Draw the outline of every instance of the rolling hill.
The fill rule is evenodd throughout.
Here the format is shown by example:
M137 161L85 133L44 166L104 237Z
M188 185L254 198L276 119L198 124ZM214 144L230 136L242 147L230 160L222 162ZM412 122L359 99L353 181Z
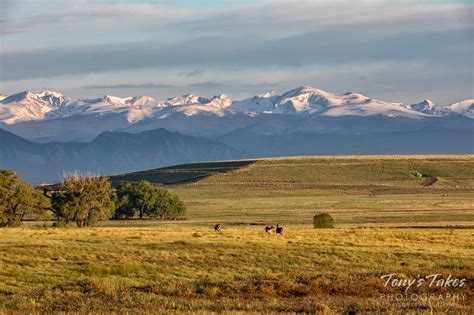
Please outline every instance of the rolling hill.
M454 155L436 156L414 155L410 156L354 156L296 157L188 164L110 177L114 185L130 181L146 180L158 184L163 184L182 197L188 207L188 219L202 223L221 222L229 224L244 223L255 223L259 224L274 223L310 224L313 214L319 211L331 212L339 224L378 225L407 225L472 224L474 217L474 155ZM426 186L429 177L437 178L434 184ZM421 178L416 173L423 173Z

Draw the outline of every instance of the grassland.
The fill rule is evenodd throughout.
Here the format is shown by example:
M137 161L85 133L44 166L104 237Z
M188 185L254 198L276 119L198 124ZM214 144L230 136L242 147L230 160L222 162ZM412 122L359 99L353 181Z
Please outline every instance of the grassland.
M20 228L0 229L0 312L138 312L145 313L186 312L351 312L444 312L473 313L474 245L474 156L389 156L384 157L310 157L267 159L236 162L192 164L125 175L112 178L114 183L142 179L165 184L185 201L188 211L185 221L162 221L140 220L103 222L100 227L87 229L55 228L29 223ZM409 279L435 274L467 279L467 285L460 288L418 287L408 289L384 286L381 276L390 273ZM336 228L328 230L311 229L312 215L318 211L327 211L336 219ZM286 228L283 236L265 235L262 225L281 223ZM432 186L422 187L426 179L415 176L418 171L438 178ZM224 224L223 233L216 233L211 229L214 223ZM432 295L432 300L423 299L424 294ZM417 294L419 298L412 300L410 294Z
M450 225L471 225L474 221L474 156L388 156L384 157L308 157L267 159L257 160L246 166L227 172L217 173L197 182L170 188L185 200L189 209L188 219L194 222L210 223L217 221L228 223L260 223L311 224L312 217L316 211L325 211L334 216L338 224L346 226L362 225L379 226ZM428 187L422 186L426 179L417 177L417 171L436 177L438 182ZM194 170L203 169L199 163ZM185 170L191 170L190 165L186 165Z
M5 229L1 231L0 249L4 254L0 259L0 310L20 310L24 312L141 312L158 313L175 311L314 312L330 309L335 312L344 312L352 310L365 312L410 310L420 312L433 310L443 312L448 310L468 313L472 306L473 293L469 286L458 288L417 288L410 290L409 294L459 294L459 298L445 298L431 302L431 309L427 300L403 301L390 300L383 295L404 294L404 288L385 288L381 275L395 273L402 277L427 276L434 273L473 280L473 230L385 229L345 229L323 230L289 228L283 237L267 236L259 227L227 228L220 234L203 227L188 228L166 225L153 227L74 229Z

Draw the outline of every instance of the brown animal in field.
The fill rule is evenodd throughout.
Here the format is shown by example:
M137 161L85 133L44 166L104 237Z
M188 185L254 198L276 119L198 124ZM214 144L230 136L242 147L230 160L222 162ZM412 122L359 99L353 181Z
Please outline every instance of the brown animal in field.
M279 226L279 224L277 224L276 229L276 234L279 235L277 234L282 235L283 233L283 227Z
M222 230L222 228L220 224L216 224L214 227L215 232L221 232Z
M271 234L274 228L274 227L272 224L271 226L267 226L265 227L265 231L267 234Z

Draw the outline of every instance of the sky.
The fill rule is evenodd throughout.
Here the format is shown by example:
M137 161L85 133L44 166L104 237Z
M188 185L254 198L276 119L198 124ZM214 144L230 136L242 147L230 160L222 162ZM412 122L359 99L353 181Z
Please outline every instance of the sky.
M413 103L429 98L442 106L465 99L473 98L474 48L474 1L412 0L336 0L328 1L306 0L283 1L253 0L120 0L0 0L0 93L8 95L25 90L38 91L55 90L74 98L96 97L108 94L119 96L146 95L161 99L188 93L210 96L224 93L237 100L272 90L280 93L299 86L308 85L332 92L342 93L352 91L386 101Z

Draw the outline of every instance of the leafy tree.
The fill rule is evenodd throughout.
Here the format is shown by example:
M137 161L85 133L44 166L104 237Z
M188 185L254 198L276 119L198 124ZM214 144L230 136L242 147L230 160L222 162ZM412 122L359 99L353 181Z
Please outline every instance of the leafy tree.
M62 187L59 191L54 192L52 196L52 209L58 221L67 224L73 222L79 227L86 227L95 225L101 220L109 219L112 215L115 209L114 197L112 189L107 177L85 177L78 175L72 175L64 179Z
M173 194L166 190L158 187L146 181L139 182L122 184L117 190L117 197L119 205L116 211L116 218L129 218L138 215L141 219L145 216L156 217L167 217L180 215L184 214L186 209L184 204L177 195Z
M7 170L0 170L0 225L6 226L19 225L26 215L35 214L42 215L49 207L49 200L39 191L35 190L32 186L25 182L20 182L18 176L13 171Z
M334 220L330 214L329 213L321 212L322 213L317 213L313 218L313 224L314 228L333 228L334 226Z

